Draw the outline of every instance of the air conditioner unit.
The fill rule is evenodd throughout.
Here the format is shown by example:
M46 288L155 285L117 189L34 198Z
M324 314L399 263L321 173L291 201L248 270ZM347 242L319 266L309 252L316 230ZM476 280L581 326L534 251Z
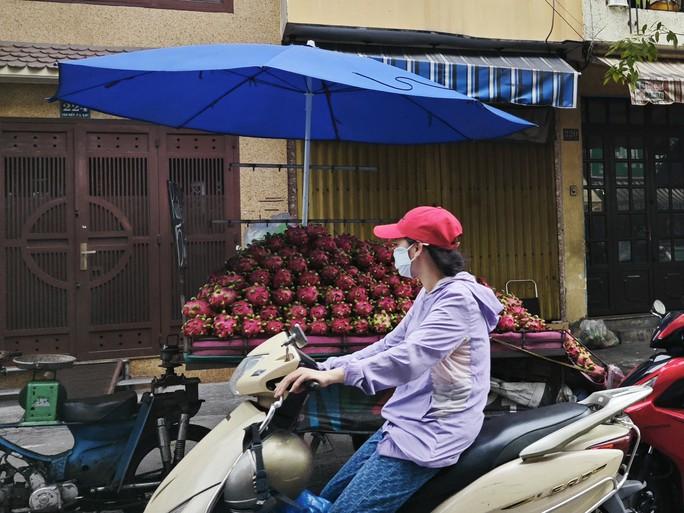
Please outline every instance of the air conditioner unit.
M627 0L606 0L606 3L608 7L618 8L628 8L629 6L629 1Z

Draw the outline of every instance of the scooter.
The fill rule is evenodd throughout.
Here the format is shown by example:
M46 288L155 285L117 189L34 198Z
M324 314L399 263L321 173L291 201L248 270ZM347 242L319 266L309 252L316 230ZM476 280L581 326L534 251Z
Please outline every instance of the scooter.
M626 411L642 432L642 439L635 462L635 474L648 485L636 498L635 507L638 511L664 513L678 513L684 510L684 417L684 311L667 312L664 304L656 299L651 311L661 319L651 338L650 347L659 351L632 371L621 385L627 387L639 384L645 384L653 389L653 393Z
M456 465L441 472L403 506L402 513L506 512L521 513L541 512L570 513L592 512L599 508L607 513L632 512L624 506L624 499L640 491L644 484L627 479L633 460L632 448L640 441L639 431L623 413L624 409L650 394L651 388L640 386L596 392L580 403L555 405L488 420L472 447L467 450ZM237 367L229 384L230 390L246 399L219 424L172 470L152 496L144 513L249 513L277 511L280 504L288 504L307 486L313 464L313 457L307 444L291 431L309 392L290 394L284 399L274 400L273 391L280 380L299 366L317 368L317 364L301 350L308 343L305 336L296 325L291 333L281 333L269 339L253 350Z
M4 363L12 359L17 367L33 371L33 378L20 392L20 403L25 412L20 422L0 425L0 430L41 428L41 433L50 433L50 428L67 427L73 438L73 448L56 455L40 454L0 436L0 513L50 513L79 508L89 510L122 509L127 512L142 511L151 493L177 462L185 455L186 443L199 441L210 430L189 421L198 411L202 402L198 397L198 379L175 374L174 370L179 364L174 358L175 347L165 346L162 350L162 367L166 369L162 376L153 380L150 391L143 394L139 402L136 391L127 391L101 396L70 400L56 376L58 370L73 365L75 358L68 355L28 355L0 351L0 375L6 373Z

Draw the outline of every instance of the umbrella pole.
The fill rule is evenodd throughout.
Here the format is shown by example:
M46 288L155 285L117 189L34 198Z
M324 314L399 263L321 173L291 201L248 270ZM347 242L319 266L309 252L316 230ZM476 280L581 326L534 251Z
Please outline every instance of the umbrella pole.
M307 77L307 92L305 96L305 128L303 176L302 213L302 225L307 227L309 215L309 200L310 178L311 128L312 105L313 95L311 91L312 87L311 78Z

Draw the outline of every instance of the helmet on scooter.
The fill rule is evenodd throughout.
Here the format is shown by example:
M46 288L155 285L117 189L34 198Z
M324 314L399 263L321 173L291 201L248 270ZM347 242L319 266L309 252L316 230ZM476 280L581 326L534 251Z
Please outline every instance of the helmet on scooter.
M313 465L313 457L307 444L297 435L286 432L275 432L263 440L262 453L269 489L275 491L292 499L296 498L307 485L311 476ZM259 506L256 487L256 458L252 449L248 447L238 459L232 469L224 485L224 500L230 511L252 511L267 512L277 505L270 492L271 499L265 504Z

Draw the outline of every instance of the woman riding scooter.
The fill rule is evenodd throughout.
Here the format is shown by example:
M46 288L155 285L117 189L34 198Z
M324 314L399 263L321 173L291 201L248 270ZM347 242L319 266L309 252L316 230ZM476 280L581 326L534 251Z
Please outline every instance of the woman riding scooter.
M334 503L329 513L393 513L442 468L453 465L476 438L482 426L490 379L489 333L494 329L503 308L491 289L478 284L473 276L464 271L464 260L458 250L462 228L458 219L445 209L437 207L419 207L409 211L397 224L378 226L373 231L378 238L395 240L394 261L399 272L403 277L420 279L423 288L410 311L398 326L382 340L351 355L327 359L318 370L299 368L281 381L275 391L275 397L281 397L289 390L295 393L302 391L306 382L315 381L324 387L337 383L356 386L368 394L395 387L395 393L382 410L385 425L361 447L324 488L321 495Z

